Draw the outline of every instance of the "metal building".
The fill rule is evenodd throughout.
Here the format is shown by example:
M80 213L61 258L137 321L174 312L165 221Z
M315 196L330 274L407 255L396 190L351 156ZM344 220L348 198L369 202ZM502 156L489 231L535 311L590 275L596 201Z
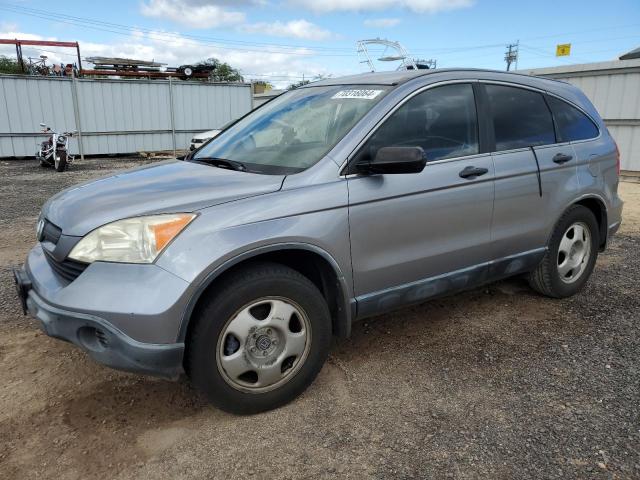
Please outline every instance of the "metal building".
M251 84L190 82L178 80L128 80L94 79L1 75L0 80L0 157L14 157L33 156L36 150L36 144L46 138L40 131L39 123L43 122L58 131L79 130L80 135L72 140L70 147L72 154L122 154L142 151L185 150L193 134L220 127L252 109Z
M572 83L581 89L593 103L603 118L609 130L616 141L621 153L621 166L623 171L640 172L640 59L621 60L584 64L580 64L530 70L520 70L519 73L548 77Z
M280 90L272 89L262 93L253 93L253 108L257 108L259 106L280 95L287 90Z

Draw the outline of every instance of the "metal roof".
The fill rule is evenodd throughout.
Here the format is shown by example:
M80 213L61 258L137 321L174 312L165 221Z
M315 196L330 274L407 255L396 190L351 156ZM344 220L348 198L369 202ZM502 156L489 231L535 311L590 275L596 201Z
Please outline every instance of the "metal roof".
M626 53L620 56L619 59L621 60L640 59L640 47L637 48Z
M552 67L518 70L518 73L522 73L539 76L551 76L555 78L560 78L580 76L608 75L622 73L627 73L633 70L640 70L640 59L633 59L631 60L617 60L601 62L565 65Z

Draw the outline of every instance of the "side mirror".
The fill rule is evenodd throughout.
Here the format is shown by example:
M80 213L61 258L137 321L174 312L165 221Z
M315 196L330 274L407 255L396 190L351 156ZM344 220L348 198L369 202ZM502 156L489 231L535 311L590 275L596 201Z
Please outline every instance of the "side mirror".
M40 123L39 125L43 128L45 128L48 126L44 123Z
M424 168L426 164L426 156L422 147L383 147L377 151L374 159L367 162L362 162L357 164L357 169L362 172L367 173L390 174L420 173Z

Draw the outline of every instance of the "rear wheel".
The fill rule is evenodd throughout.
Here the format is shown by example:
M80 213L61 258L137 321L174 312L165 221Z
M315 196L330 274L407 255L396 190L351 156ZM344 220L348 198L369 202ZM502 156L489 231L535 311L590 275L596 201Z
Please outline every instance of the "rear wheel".
M573 295L582 289L593 271L597 257L599 241L598 224L594 215L587 207L576 205L568 209L558 222L553 233L548 249L542 261L534 271L529 274L529 283L533 289L544 295L556 298L563 298Z
M187 370L194 384L207 395L211 403L226 411L242 414L254 413L275 408L287 403L302 393L318 374L328 355L331 333L331 322L328 307L321 293L313 283L294 270L282 265L271 263L261 263L244 268L232 273L217 292L199 309L194 319L195 325L188 341Z

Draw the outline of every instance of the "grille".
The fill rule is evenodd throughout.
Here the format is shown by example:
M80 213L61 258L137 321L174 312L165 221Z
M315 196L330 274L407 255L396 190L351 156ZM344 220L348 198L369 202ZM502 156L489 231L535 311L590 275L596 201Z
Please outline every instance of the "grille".
M55 245L59 241L62 231L61 229L49 221L45 219L43 228L41 236L41 242L49 242Z
M45 256L49 264L57 274L70 282L74 280L86 269L88 265L83 263L68 259L66 259L60 262L53 257L52 254L45 249L44 248Z
M99 329L95 329L95 336L98 342L102 347L107 348L109 345L108 340L105 333L101 330Z
M87 268L88 264L66 258L62 261L58 261L47 247L43 246L43 250L47 261L56 274L71 282L74 280ZM57 245L62 233L61 229L45 218L44 223L40 237L40 242L48 242Z
M57 274L70 282L74 280L87 268L88 264L72 260L67 258L61 262L55 259L51 253L45 248L43 248L46 259L53 270Z

